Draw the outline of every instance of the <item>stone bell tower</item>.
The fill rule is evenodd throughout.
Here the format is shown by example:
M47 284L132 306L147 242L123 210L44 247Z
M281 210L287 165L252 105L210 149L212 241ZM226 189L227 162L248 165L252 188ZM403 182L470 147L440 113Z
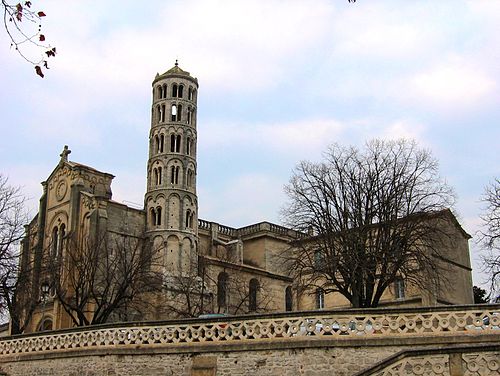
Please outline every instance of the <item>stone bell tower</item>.
M196 265L198 236L198 208L196 186L197 103L198 81L187 72L181 69L176 61L175 66L162 74L157 74L152 84L153 90L151 125L149 140L149 157L147 167L147 188L145 196L145 208L147 212L146 227L146 234L153 241L154 247L162 252L165 272L171 275L185 275Z

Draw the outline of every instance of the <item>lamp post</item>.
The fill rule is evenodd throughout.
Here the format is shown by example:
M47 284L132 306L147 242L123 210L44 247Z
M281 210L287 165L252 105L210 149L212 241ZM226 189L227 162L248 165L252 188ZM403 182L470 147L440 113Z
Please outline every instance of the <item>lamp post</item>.
M45 310L47 298L50 288L49 284L47 282L43 282L41 285L41 297L43 305L42 306L42 315L40 323L40 327L39 330L42 331L44 330L43 324L44 326L44 320Z

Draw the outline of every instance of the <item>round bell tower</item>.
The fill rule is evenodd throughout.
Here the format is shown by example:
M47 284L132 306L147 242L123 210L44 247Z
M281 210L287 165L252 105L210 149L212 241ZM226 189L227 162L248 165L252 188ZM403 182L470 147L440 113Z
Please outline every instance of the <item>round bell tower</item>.
M146 234L153 242L155 249L163 250L163 266L166 272L172 275L187 275L197 263L198 223L198 206L196 190L196 178L197 164L196 159L197 129L196 125L198 81L187 72L181 69L176 61L175 66L162 74L157 74L152 84L153 90L151 124L149 139L149 157L147 167L147 188L145 196L146 224Z

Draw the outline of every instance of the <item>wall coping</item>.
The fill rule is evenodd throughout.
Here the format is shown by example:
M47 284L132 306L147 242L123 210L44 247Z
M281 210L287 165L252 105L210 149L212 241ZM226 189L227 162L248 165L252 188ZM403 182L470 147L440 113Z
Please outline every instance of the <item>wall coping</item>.
M51 357L58 356L73 356L78 353L92 354L132 353L140 349L142 353L156 353L160 352L177 353L208 352L320 347L428 345L462 343L481 343L498 342L500 330L500 305L486 305L392 309L378 309L294 312L288 313L226 317L215 319L191 319L104 325L6 337L0 339L0 360L11 358L18 359L35 356Z

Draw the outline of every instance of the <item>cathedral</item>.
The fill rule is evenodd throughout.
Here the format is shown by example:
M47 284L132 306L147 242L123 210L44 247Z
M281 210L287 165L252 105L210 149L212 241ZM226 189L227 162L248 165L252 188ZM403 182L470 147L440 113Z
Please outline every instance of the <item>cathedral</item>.
M112 200L112 174L69 160L70 151L66 145L60 156L60 161L44 182L38 213L26 228L26 236L22 245L21 264L29 275L26 290L41 297L29 312L27 304L23 315L29 319L24 332L68 328L80 323L94 323L89 319L99 313L103 319L97 323L125 320L158 320L214 314L244 314L283 311L348 308L350 303L339 294L325 294L319 289L301 289L288 268L284 258L294 241L307 235L273 223L263 222L236 228L198 217L197 176L197 113L198 79L176 65L154 78L147 166L147 186L142 210ZM454 290L426 292L401 280L386 290L380 302L381 306L412 306L472 303L472 283L468 244L469 235L462 229L450 211L444 215L455 235L449 265L449 273L457 277ZM143 271L133 268L137 266L151 271L150 286L143 281L135 287L135 295L123 300L112 310L105 304L100 304L98 294L83 298L85 276L91 268L79 269L74 265L83 262L82 249L95 250L94 261L103 256L107 261L105 268L94 271L94 280L102 281L102 286L96 289L101 294L115 288L116 282L106 285L107 279L118 277L124 268L141 280ZM72 315L72 304L84 306L80 315ZM78 249L79 254L69 259L72 249ZM145 249L149 249L147 260L142 265Z

